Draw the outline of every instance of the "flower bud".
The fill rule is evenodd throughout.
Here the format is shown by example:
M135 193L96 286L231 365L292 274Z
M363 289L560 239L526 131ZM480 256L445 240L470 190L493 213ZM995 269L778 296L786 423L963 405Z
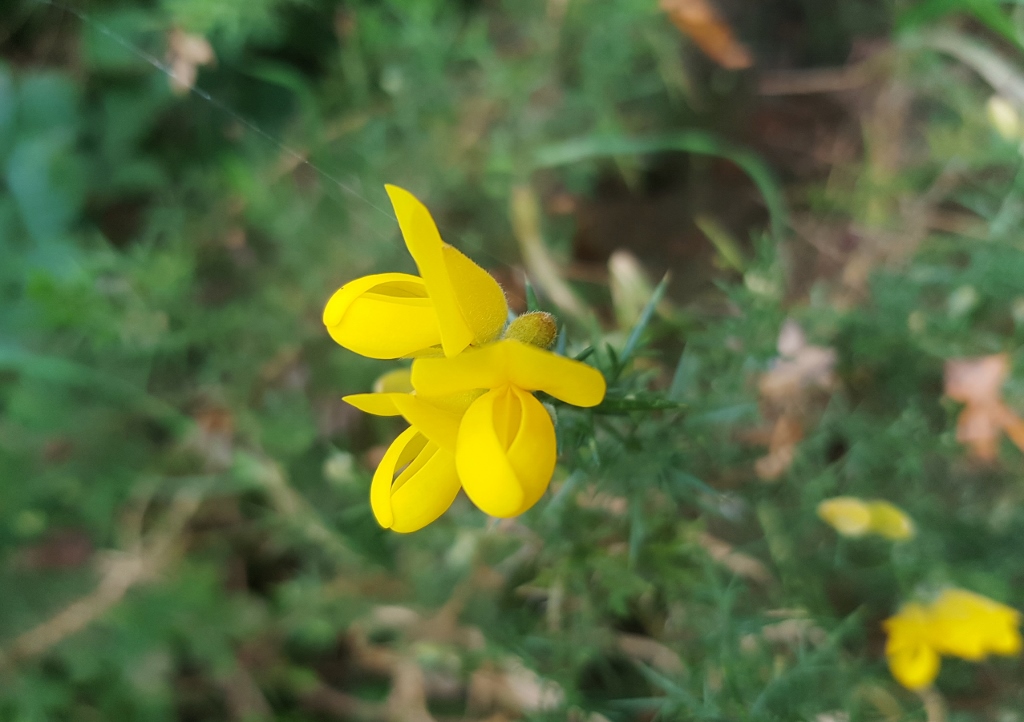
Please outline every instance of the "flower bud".
M545 312L530 312L522 315L513 320L505 331L503 338L515 340L545 349L551 346L557 334L557 324L553 315Z

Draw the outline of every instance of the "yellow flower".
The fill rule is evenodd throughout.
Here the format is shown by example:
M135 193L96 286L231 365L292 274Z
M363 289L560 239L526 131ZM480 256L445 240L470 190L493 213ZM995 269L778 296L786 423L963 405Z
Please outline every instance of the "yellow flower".
M931 611L937 648L944 654L956 656L970 660L981 660L989 654L1014 655L1020 652L1022 641L1019 629L1020 614L1017 610L972 592L960 589L946 589L932 604Z
M541 390L567 403L583 407L595 406L605 397L605 378L592 367L516 340L507 339L448 358L417 359L412 366L412 393L403 389L404 377L400 371L383 377L387 391L346 396L345 401L369 414L404 417L411 425L389 448L375 473L371 487L371 507L380 525L401 532L414 531L435 520L450 506L461 486L480 509L491 516L506 518L522 514L538 501L550 483L557 456L555 430L549 413L531 392Z
M903 606L898 613L884 622L883 626L888 634L885 650L891 672L898 682L908 689L917 690L929 687L938 674L940 667L940 656L932 644L933 635L928 610L920 603L910 603Z
M469 405L458 427L455 450L455 465L464 489L474 504L491 516L506 518L522 514L538 501L550 482L556 462L556 441L553 423L547 411L531 392L542 391L566 403L582 407L591 407L601 403L607 387L604 378L596 369L517 340L506 339L450 358L424 358L413 361L411 381L416 393L428 397L441 397L483 390L483 394Z
M941 655L954 656L973 661L982 660L990 654L1013 655L1020 653L1022 642L1019 628L1020 614L1017 610L974 593L960 589L946 589L931 604L910 603L903 606L897 614L885 621L883 625L888 634L886 653L893 676L905 687L916 690L928 687L938 675Z
M324 310L323 321L333 339L342 346L361 355L379 359L391 359L414 355L439 346L448 357L457 354L472 344L483 344L496 338L506 323L508 312L507 300L499 284L485 271L456 249L444 243L427 208L409 192L388 184L387 189L407 247L419 270L420 276L401 273L385 273L358 278L346 284L332 295Z
M476 395L470 394L457 394L442 398L426 399L412 393L408 369L387 374L378 380L379 393L348 395L343 400L365 412L383 416L403 416L411 425L390 446L374 473L370 491L371 507L378 522L382 527L405 533L415 531L434 521L450 507L461 486L455 466L455 450L460 418Z
M844 536L857 537L872 533L894 540L904 540L913 536L915 529L912 521L902 510L888 502L879 500L866 501L853 497L837 497L821 502L818 507L818 515Z

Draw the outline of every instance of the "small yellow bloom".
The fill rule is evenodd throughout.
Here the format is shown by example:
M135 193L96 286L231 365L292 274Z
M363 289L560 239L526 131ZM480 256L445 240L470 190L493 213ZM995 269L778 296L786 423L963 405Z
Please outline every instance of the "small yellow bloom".
M605 380L598 371L581 363L516 340L507 339L449 358L426 358L413 361L412 384L418 394L435 397L485 390L484 394L472 402L459 424L455 450L456 467L464 489L472 501L488 515L503 518L517 516L535 504L543 494L551 480L556 460L556 441L553 423L546 409L530 392L543 391L567 403L582 407L592 407L601 402L606 390Z
M323 314L323 321L333 339L345 348L370 358L391 359L414 355L439 346L448 357L457 354L472 344L483 344L496 338L507 322L508 308L503 289L489 274L452 246L444 243L427 208L407 191L388 184L387 189L407 247L419 270L420 276L398 273L385 273L358 278L346 284L329 299Z
M897 614L885 621L883 625L888 634L886 653L893 676L905 687L916 690L929 686L939 673L940 655L955 656L972 661L982 660L990 654L1015 655L1021 651L1020 614L1017 610L966 590L946 589L931 604L910 603L903 606Z
M907 514L891 503L879 500L875 500L868 503L868 507L871 517L870 528L872 532L889 539L898 541L911 538L915 532L914 524Z
M940 665L940 656L932 644L932 626L927 609L919 603L910 603L903 606L898 613L884 622L883 626L888 634L885 651L892 674L904 687L913 690L923 689L930 686L939 673Z
M867 505L859 499L852 497L837 497L820 502L818 506L818 515L840 533L845 536L862 536L869 531L871 520L871 514Z
M821 502L818 507L818 515L844 536L857 537L872 533L897 541L907 539L913 536L915 529L912 521L902 510L888 502L879 500L866 501L853 497L837 497Z
M1014 655L1020 652L1022 643L1019 627L1021 615L1017 610L972 592L961 589L946 589L930 606L937 646L942 653L970 660L981 660L989 654Z

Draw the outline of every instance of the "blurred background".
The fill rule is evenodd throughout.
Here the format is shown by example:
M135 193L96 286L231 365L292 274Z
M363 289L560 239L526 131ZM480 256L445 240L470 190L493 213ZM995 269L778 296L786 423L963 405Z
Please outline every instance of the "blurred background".
M1024 421L1024 234L1024 124L1024 3L1002 0L4 0L0 10L0 720L387 721L914 720L1024 721L1021 659L943 663L940 703L903 690L888 674L881 621L912 596L955 584L1024 607ZM408 537L380 530L368 506L371 471L402 424L361 414L340 401L401 364L362 359L332 343L319 318L329 294L353 277L388 270L413 272L382 184L406 187L431 207L445 239L499 277L516 312L527 308L526 282L565 326L571 352L588 352L614 383L597 413L557 410L563 459L547 497L522 518L496 524L461 497L442 520ZM814 514L819 501L839 494L890 500L914 518L918 534L907 542L841 538Z

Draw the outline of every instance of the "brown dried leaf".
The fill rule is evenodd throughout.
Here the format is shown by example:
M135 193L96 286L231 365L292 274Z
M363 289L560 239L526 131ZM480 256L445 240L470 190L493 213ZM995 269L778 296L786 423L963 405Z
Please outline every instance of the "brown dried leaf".
M985 405L1001 402L1001 387L1009 373L1009 357L1005 354L997 354L982 357L962 359L951 359L945 363L945 392L951 399L967 404Z
M617 638L618 649L625 655L630 658L641 662L667 674L675 674L683 672L685 668L683 661L677 653L665 645L651 638L639 635L622 633Z
M706 533L701 533L696 538L699 545L706 550L711 558L737 575L767 586L774 584L775 578L762 562L751 556L734 550L732 546L726 542Z
M957 440L969 448L973 456L983 461L992 461L997 457L1000 432L1005 432L1012 442L1024 452L1024 421L1006 405L1002 398L1001 388L1010 371L1010 362L1007 354L997 354L982 357L948 360L945 367L945 392L948 397L965 404L957 423Z
M789 469L795 456L796 446L803 437L803 428L801 423L793 417L783 415L777 420L770 437L768 454L755 462L755 471L759 478L765 481L774 481Z
M494 710L516 714L540 712L557 708L564 700L564 693L556 683L542 678L533 671L527 668L517 659L511 658L498 668L490 664L483 665L472 674L469 685L467 707L475 716Z
M712 59L727 69L742 69L752 66L752 57L748 49L736 39L730 27L721 17L709 0L660 0L660 7L679 30L694 41L697 46Z

